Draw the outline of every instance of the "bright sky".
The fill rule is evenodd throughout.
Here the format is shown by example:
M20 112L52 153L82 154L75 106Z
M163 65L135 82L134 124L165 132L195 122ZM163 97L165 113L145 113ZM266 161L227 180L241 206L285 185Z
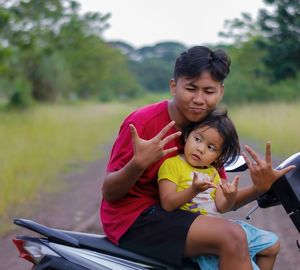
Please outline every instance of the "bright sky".
M180 42L188 46L197 45L202 45L206 43L215 43L222 40L218 36L218 32L224 30L224 20L229 19L240 18L241 12L249 12L255 19L259 8L265 7L263 0L146 0L78 0L81 4L81 9L83 12L90 11L97 11L102 14L111 13L112 15L109 20L110 26L103 34L104 39L108 41L113 40L120 40L128 43L135 47L139 47L149 45L164 41L175 41Z

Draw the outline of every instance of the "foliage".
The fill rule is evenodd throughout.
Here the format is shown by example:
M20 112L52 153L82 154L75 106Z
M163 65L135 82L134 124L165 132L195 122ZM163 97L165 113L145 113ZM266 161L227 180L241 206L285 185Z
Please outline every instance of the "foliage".
M11 96L9 104L8 103L9 107L21 109L25 109L31 106L33 102L32 99L30 91L31 90L31 86L28 80L22 79L24 78L19 77L15 82L15 87L12 95Z
M220 33L221 36L233 39L238 47L242 43L250 40L254 37L261 36L256 41L257 51L262 50L266 52L264 56L261 60L266 66L269 71L265 74L268 78L270 83L275 83L288 78L295 78L299 72L300 68L300 2L293 0L263 0L270 7L267 9L260 9L257 21L254 21L252 17L247 13L243 13L241 19L237 18L231 21L226 21L225 26L229 31Z
M286 79L274 84L269 83L268 75L271 71L265 66L263 60L268 51L264 50L258 50L256 45L260 37L241 43L239 49L233 46L229 46L224 48L231 57L232 61L231 72L225 82L225 90L224 101L227 103L233 103L240 102L244 103L249 102L282 101L293 101L299 99L299 78L300 72L293 78Z
M265 49L259 49L257 44L262 41L264 37L250 34L245 37L240 37L236 33L236 41L233 45L219 44L211 45L210 49L223 49L229 54L232 60L231 72L225 82L225 92L224 99L225 103L248 102L259 101L259 102L284 100L289 101L299 99L299 74L293 78L287 79L275 84L270 84L269 80L272 70L264 64L264 59L269 52ZM130 45L123 42L113 42L112 45L117 48L129 57L131 69L141 84L150 92L154 93L166 91L169 88L168 83L171 77L174 64L176 57L183 51L187 49L184 45L177 43L159 43L151 47L148 46L136 49Z
M259 43L260 47L265 49L268 53L264 58L265 63L271 69L271 81L276 82L288 78L295 77L300 68L300 1L290 0L264 0L265 3L273 7L272 11L265 9L260 10L258 20L261 30L266 38Z
M178 55L186 49L186 48L183 44L175 42L164 42L158 43L153 46L147 46L136 49L129 45L123 42L113 42L112 45L121 50L130 60L130 69L135 75L137 79L143 87L147 90L151 92L156 92L167 91L169 87L169 81L172 77L173 67L176 59Z
M133 96L132 91L141 92L141 88L128 69L128 63L124 56L103 41L102 34L107 28L110 14L102 14L98 12L91 12L84 14L79 14L80 6L75 0L51 0L47 1L35 0L22 1L18 0L8 0L1 4L0 13L0 58L1 62L0 67L1 76L0 81L0 95L13 99L11 104L16 104L15 100L22 102L21 96L26 96L30 86L29 97L40 102L55 102L61 99L75 98L96 98L102 95L108 95L103 92L111 91L110 96L115 97L119 91L108 87L108 81L115 81L115 76L119 76L119 84L125 96ZM25 83L24 92L18 85L21 78ZM112 67L116 67L117 73L112 72Z
M171 78L176 57L187 48L183 43L169 41L139 48L134 47L122 41L105 42L102 37L103 32L108 28L110 15L97 12L80 13L80 5L74 0L51 0L47 1L35 0L0 0L0 101L8 100L11 106L28 107L33 101L54 103L59 101L89 99L105 101L116 99L124 100L143 96L146 90L151 93L166 92L169 87L168 83ZM299 78L300 74L299 37L299 1L285 0L264 1L274 9L262 10L256 22L248 13L242 13L242 18L226 21L225 26L229 30L220 34L231 39L235 42L231 45L221 44L210 45L212 49L222 48L228 52L232 59L231 73L225 83L226 88L225 103L236 102L279 100L293 100L299 98Z
M248 13L244 12L241 14L241 18L235 18L232 20L225 20L224 23L224 27L226 30L225 32L224 30L219 32L219 36L225 38L233 40L236 46L238 46L242 44L240 43L246 42L254 37L259 36L260 34L259 28L257 22L255 22L251 15Z

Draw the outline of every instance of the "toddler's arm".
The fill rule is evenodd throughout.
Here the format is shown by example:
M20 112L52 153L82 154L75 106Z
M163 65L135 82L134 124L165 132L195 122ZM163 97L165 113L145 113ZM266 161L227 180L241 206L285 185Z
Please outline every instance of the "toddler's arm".
M232 209L236 202L237 192L238 194L238 188L239 176L235 176L235 177L231 183L223 181L218 187L216 193L215 201L216 207L220 213L224 213L229 211L232 210Z
M199 179L198 173L194 173L192 185L188 188L184 190L177 192L177 185L173 182L167 179L161 179L159 182L159 191L161 204L163 209L167 211L172 211L178 209L186 203L190 201L199 193L204 191L209 188L215 188L215 185L208 179Z

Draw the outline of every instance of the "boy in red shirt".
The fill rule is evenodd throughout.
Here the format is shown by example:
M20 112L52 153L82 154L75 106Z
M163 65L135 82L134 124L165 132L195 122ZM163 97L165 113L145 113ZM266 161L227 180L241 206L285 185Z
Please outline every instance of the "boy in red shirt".
M220 269L252 269L245 234L241 227L226 220L208 216L194 214L180 209L170 212L164 211L160 206L157 181L157 171L162 162L167 158L178 154L182 149L179 139L182 129L191 122L201 121L215 108L222 99L224 92L224 81L230 70L230 60L223 50L211 51L208 47L196 46L183 53L177 58L174 70L174 77L170 81L171 100L164 101L141 108L132 113L124 120L112 150L105 180L102 188L101 219L104 231L111 241L128 250L172 264L177 267L181 266L182 258L210 254L214 254L220 257ZM265 160L261 159L249 146L245 147L248 153L254 161L245 156L246 161L249 168L253 184L238 191L236 203L233 210L252 201L259 195L267 191L275 180L293 168L291 167L281 170L272 170L270 147L267 143ZM220 174L222 178L226 178L226 174L221 169Z

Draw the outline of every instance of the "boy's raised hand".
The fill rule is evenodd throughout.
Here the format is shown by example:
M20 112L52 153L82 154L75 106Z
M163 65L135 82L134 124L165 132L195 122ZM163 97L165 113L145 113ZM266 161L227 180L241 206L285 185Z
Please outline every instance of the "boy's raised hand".
M170 129L175 125L175 121L172 121L167 125L155 136L149 140L145 140L139 137L138 133L134 125L132 124L129 125L132 137L134 156L135 163L142 169L144 170L164 156L177 150L177 147L173 147L168 149L164 149L165 145L181 135L180 131L173 133L167 136L165 136Z
M249 169L253 184L259 194L263 193L269 190L274 182L280 177L296 167L292 165L280 170L272 169L271 147L271 143L269 141L266 145L265 158L261 159L258 155L253 149L246 145L245 148L247 152L252 159L250 159L244 152L243 154L244 158Z

